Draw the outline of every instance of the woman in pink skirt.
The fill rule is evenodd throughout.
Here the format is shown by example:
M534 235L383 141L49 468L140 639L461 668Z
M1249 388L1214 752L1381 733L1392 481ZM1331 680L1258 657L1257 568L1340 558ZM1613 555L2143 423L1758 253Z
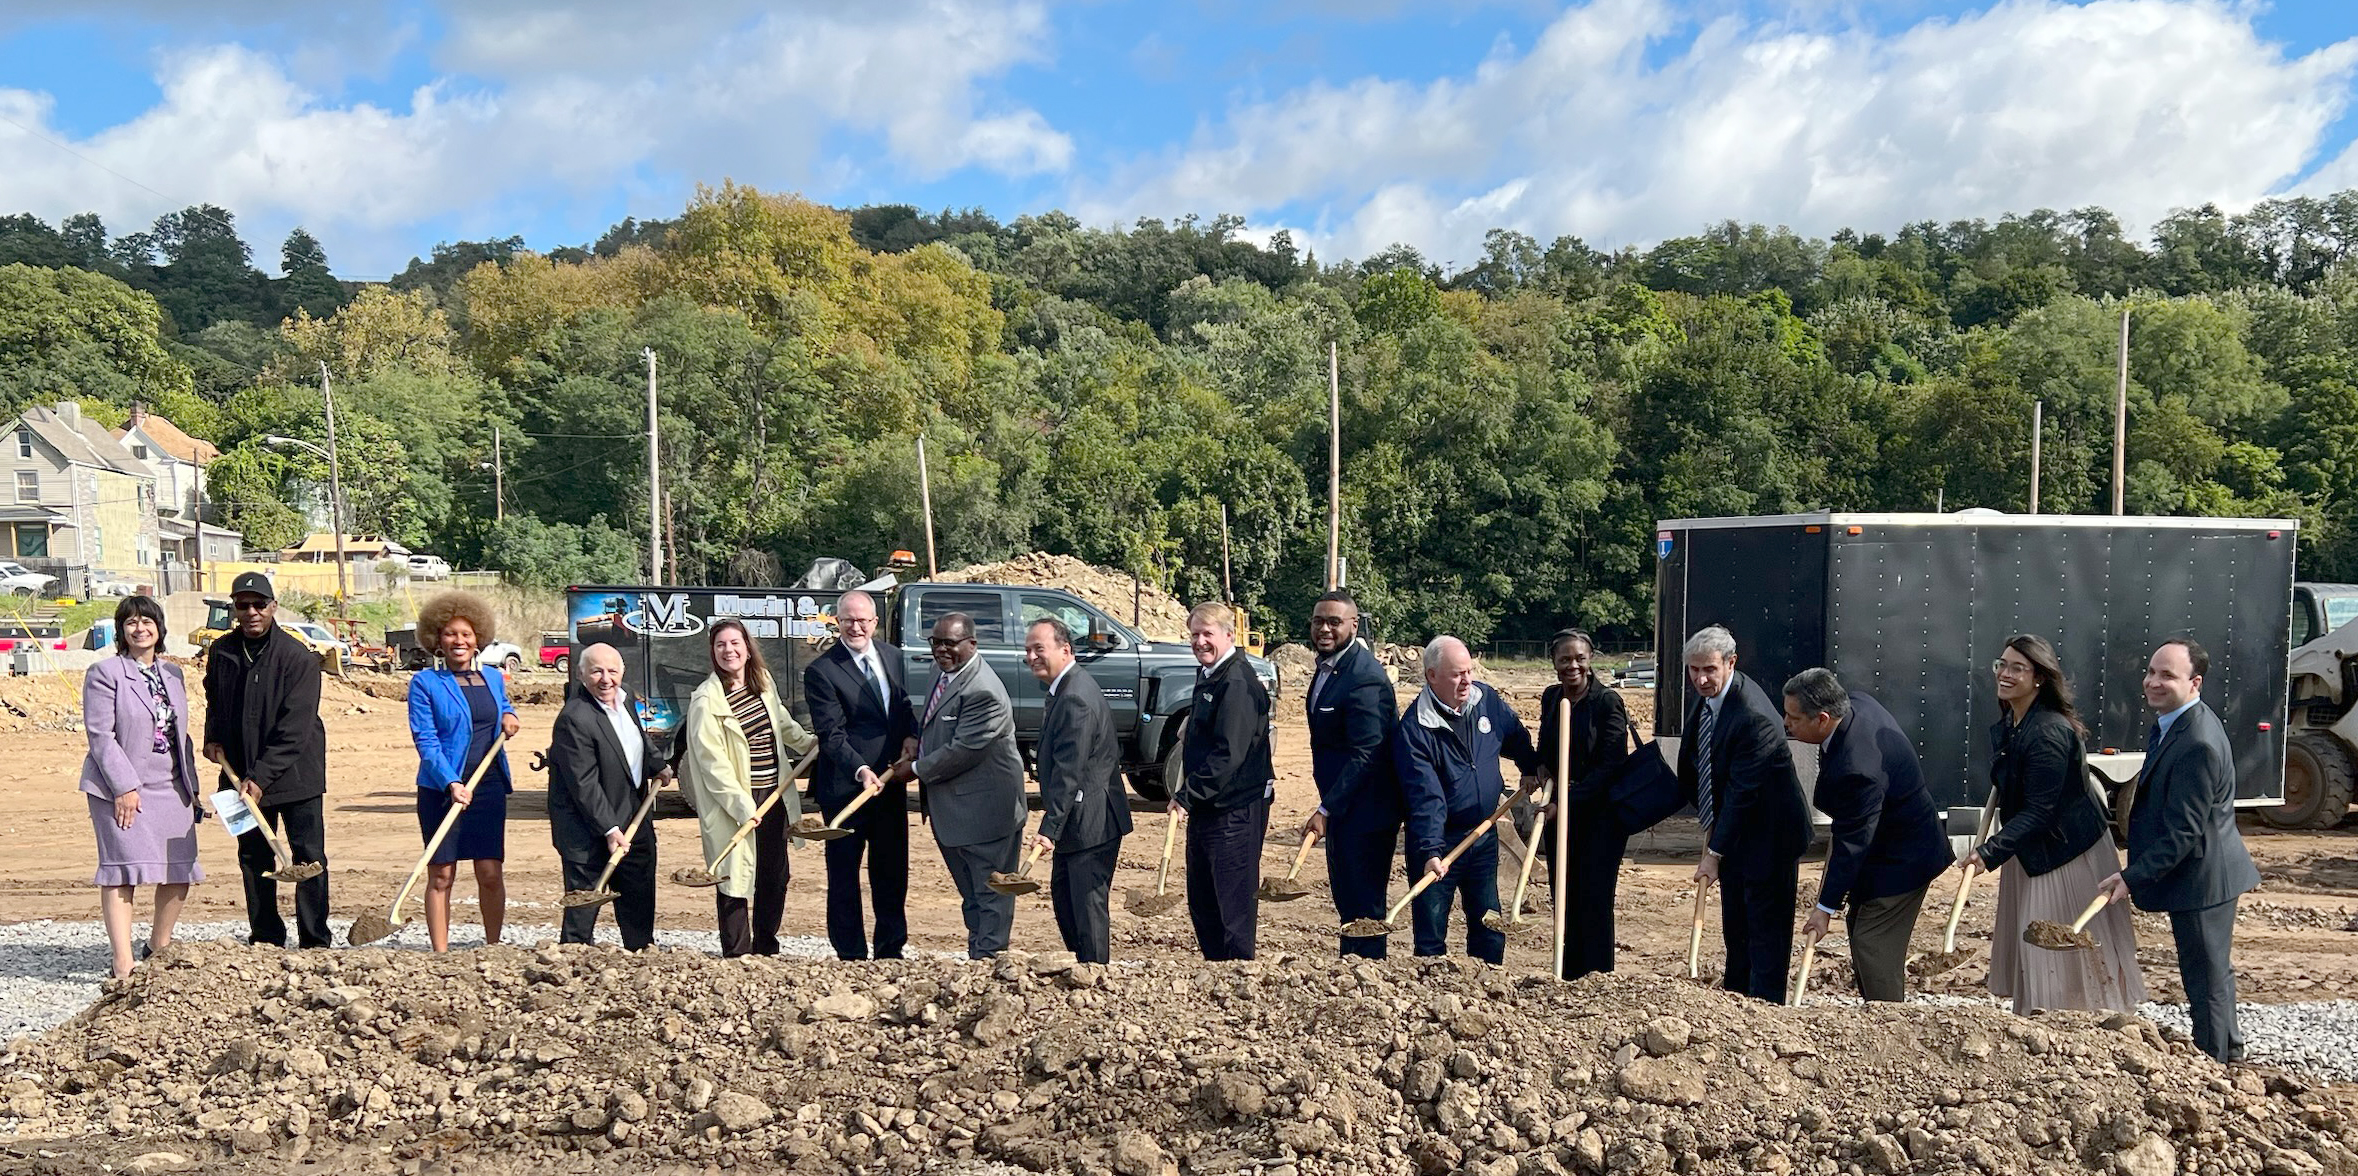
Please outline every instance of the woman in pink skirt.
M2085 728L2074 711L2072 692L2053 647L2041 637L2024 635L2010 639L1993 667L2003 717L1993 728L1993 786L2001 824L1989 839L1959 858L1958 867L1998 871L1998 886L1988 986L1995 995L2010 997L2018 1015L2042 1008L2129 1011L2145 997L2129 910L2123 904L2107 905L2086 929L2097 942L2092 950L2053 950L2025 944L2022 933L2033 920L2070 924L2120 864L2103 808L2090 791L2084 749Z
M102 917L111 943L113 976L127 975L134 966L132 935L134 888L155 886L155 910L147 951L169 944L191 883L202 880L195 837L198 785L193 747L188 733L186 692L181 670L157 657L165 631L164 613L153 597L126 597L115 611L116 654L86 672L83 700L88 751L80 777L94 827L99 863L93 883L100 888Z

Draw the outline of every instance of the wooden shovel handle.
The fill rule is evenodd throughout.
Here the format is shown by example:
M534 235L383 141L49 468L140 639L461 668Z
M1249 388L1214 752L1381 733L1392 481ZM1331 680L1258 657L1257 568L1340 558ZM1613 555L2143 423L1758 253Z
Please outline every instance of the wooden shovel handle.
M288 869L292 864L288 854L276 837L272 834L269 823L260 810L260 806L249 798L245 798L228 771L224 768L218 775L223 789L240 793L241 800L245 800L256 826L272 853L275 864L274 872Z
M1957 932L1962 914L1966 907L1974 874L1982 871L1978 862L1968 863L1963 871L1944 936L1943 953L1954 952ZM1975 845L1976 849L1989 838L1996 816L1996 803L1994 795L1985 805L1979 820Z
M721 865L756 827L756 823L784 798L794 787L794 781L816 757L818 748L815 742L813 748L799 759L792 769L782 774L771 796L760 804L752 815L738 827L729 841L707 867L707 873L717 873Z
M2070 930L2075 933L2081 932L2085 927L2110 901L2110 892L2106 891L2098 894L2084 909L2071 925Z
M1509 809L1518 794L1509 791L1493 815L1475 827L1440 859L1441 873L1437 874L1429 870L1414 882L1406 894L1389 910L1384 921L1392 923L1417 895L1446 873L1447 869L1482 837L1490 833L1498 822L1508 819Z
M1020 878L1027 877L1038 860L1042 855L1046 847L1036 842L1022 860L1017 876Z
M647 796L637 810L631 822L622 832L623 846L609 854L609 860L591 889L603 892L622 859L626 856L638 830L654 805L657 791L651 783L647 788Z
M1305 831L1291 868L1285 876L1286 881L1291 882L1297 878L1308 856L1317 836L1314 832Z
M828 827L841 828L843 822L874 796L880 794L881 790L874 793L863 790L834 815L828 822Z
M1792 995L1788 1003L1796 1006L1800 1005L1806 993L1818 940L1817 936L1810 936L1805 939L1799 970Z
M1176 842L1180 816L1176 813L1169 813L1166 822L1166 832L1157 877L1155 893L1158 898L1166 892L1170 867Z
M1689 979L1698 979L1700 952L1706 917L1706 899L1709 889L1708 885L1699 883L1695 895L1688 963Z
M391 910L389 920L396 925L402 923L401 910L423 876L427 866L467 806L453 799L451 806L410 873ZM471 793L489 766L500 754L507 736L503 733L496 737L463 784Z
M1512 901L1506 914L1510 919L1520 921L1523 901L1535 865L1538 847L1548 827L1543 814L1541 820L1534 823L1532 836L1527 840ZM1534 792L1534 802L1544 806L1549 798L1545 790Z

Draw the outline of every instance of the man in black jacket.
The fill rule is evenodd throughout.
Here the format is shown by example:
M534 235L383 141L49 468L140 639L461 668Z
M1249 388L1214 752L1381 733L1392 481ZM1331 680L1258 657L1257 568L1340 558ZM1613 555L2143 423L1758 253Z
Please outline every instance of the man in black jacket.
M613 853L628 846L609 883L616 894L614 918L625 950L640 951L653 943L657 869L654 821L643 821L625 842L626 831L649 791L673 776L650 741L624 687L622 658L612 645L597 643L583 648L577 668L583 689L571 692L555 723L548 760L551 778L547 804L552 838L567 891L590 890ZM568 907L563 911L560 943L592 944L599 906Z
M1360 613L1350 593L1337 588L1318 598L1310 623L1311 643L1319 658L1305 700L1313 773L1321 802L1305 824L1305 832L1324 837L1330 887L1341 923L1383 916L1405 808L1399 781L1391 766L1390 747L1398 719L1395 689L1383 667L1356 639ZM1387 936L1342 937L1341 955L1382 959L1387 955Z
M2234 808L2236 777L2233 751L2218 717L2199 697L2209 658L2202 646L2189 638L2165 642L2151 657L2143 682L2146 702L2157 714L2128 822L2127 868L2107 879L2102 888L2116 900L2132 898L2139 909L2168 912L2197 1047L2221 1062L2241 1061L2245 1046L2237 1021L2231 951L2235 913L2241 894L2256 887L2261 880L2237 829Z
M1924 783L1919 758L1911 741L1886 709L1864 692L1847 693L1830 669L1812 668L1794 676L1783 687L1785 729L1792 738L1822 748L1813 805L1832 819L1831 848L1815 908L1805 921L1802 934L1812 941L1826 934L1846 903L1850 953L1861 996L1868 1001L1904 1001L1908 946L1930 883L1950 865L1951 857L1939 813Z
M1209 602L1197 605L1189 615L1190 644L1202 669L1186 725L1181 792L1170 801L1172 814L1187 816L1185 892L1199 947L1207 960L1253 959L1255 954L1261 857L1274 781L1270 742L1270 697L1235 646L1234 613L1226 603Z
M1061 620L1045 617L1031 623L1026 634L1026 659L1047 693L1035 762L1043 813L1033 846L1053 853L1050 886L1053 913L1064 944L1080 962L1107 963L1110 957L1110 887L1123 837L1133 829L1112 714L1093 675L1076 665L1070 629Z
M320 716L321 668L317 654L275 624L275 594L266 575L249 571L234 579L231 598L236 623L207 652L204 683L207 702L204 755L227 770L259 817L282 831L292 861L324 864L325 732ZM270 848L259 829L240 838L238 848L252 943L285 946L286 928L277 906L277 883L266 875L277 867ZM295 901L299 947L329 947L329 886L324 868L319 876L297 883Z
M1734 637L1724 627L1710 626L1694 634L1684 646L1685 671L1693 699L1682 726L1678 773L1682 790L1698 812L1706 844L1694 877L1699 886L1721 885L1726 989L1781 1004L1787 997L1787 966L1792 947L1799 860L1811 837L1810 820L1776 706L1754 681L1737 670Z
M811 795L818 808L831 817L865 789L883 787L882 774L897 760L915 759L917 721L907 695L900 649L875 639L878 606L866 592L851 591L839 598L836 616L839 640L804 671L804 694L820 749L812 774ZM909 830L906 784L897 784L851 815L851 834L825 843L828 937L841 960L868 959L870 947L860 890L861 859L866 856L869 888L875 907L874 957L880 959L901 959L907 939L906 902L909 865Z

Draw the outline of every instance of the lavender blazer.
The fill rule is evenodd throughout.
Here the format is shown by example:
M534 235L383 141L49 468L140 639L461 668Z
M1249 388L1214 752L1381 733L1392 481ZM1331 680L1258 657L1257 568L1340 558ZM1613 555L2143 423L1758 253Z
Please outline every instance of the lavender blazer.
M83 695L84 720L89 746L80 777L80 790L105 801L139 789L143 783L174 781L174 756L153 750L154 715L150 695L137 662L119 654L94 664L86 673ZM187 695L180 667L166 663L163 668L167 695L177 717L177 736L181 745L176 792L192 805L199 794L196 759L191 741Z

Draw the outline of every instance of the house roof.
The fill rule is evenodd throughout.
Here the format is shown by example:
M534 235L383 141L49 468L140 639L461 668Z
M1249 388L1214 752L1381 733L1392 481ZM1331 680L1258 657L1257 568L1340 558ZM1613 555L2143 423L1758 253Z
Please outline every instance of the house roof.
M212 443L189 435L165 418L149 413L135 416L126 428L113 431L112 435L119 440L128 436L134 427L167 456L201 466L219 456L219 450Z
M334 558L337 550L337 537L333 532L319 533L308 534L302 543L294 547L283 549L280 553L281 559L294 559L312 557ZM406 554L406 549L385 539L347 534L344 538L343 547L347 557L365 557L395 554Z
M79 407L69 402L49 407L29 407L18 419L18 427L28 428L71 463L90 465L140 477L152 478L152 471L135 457L103 426L80 412Z

